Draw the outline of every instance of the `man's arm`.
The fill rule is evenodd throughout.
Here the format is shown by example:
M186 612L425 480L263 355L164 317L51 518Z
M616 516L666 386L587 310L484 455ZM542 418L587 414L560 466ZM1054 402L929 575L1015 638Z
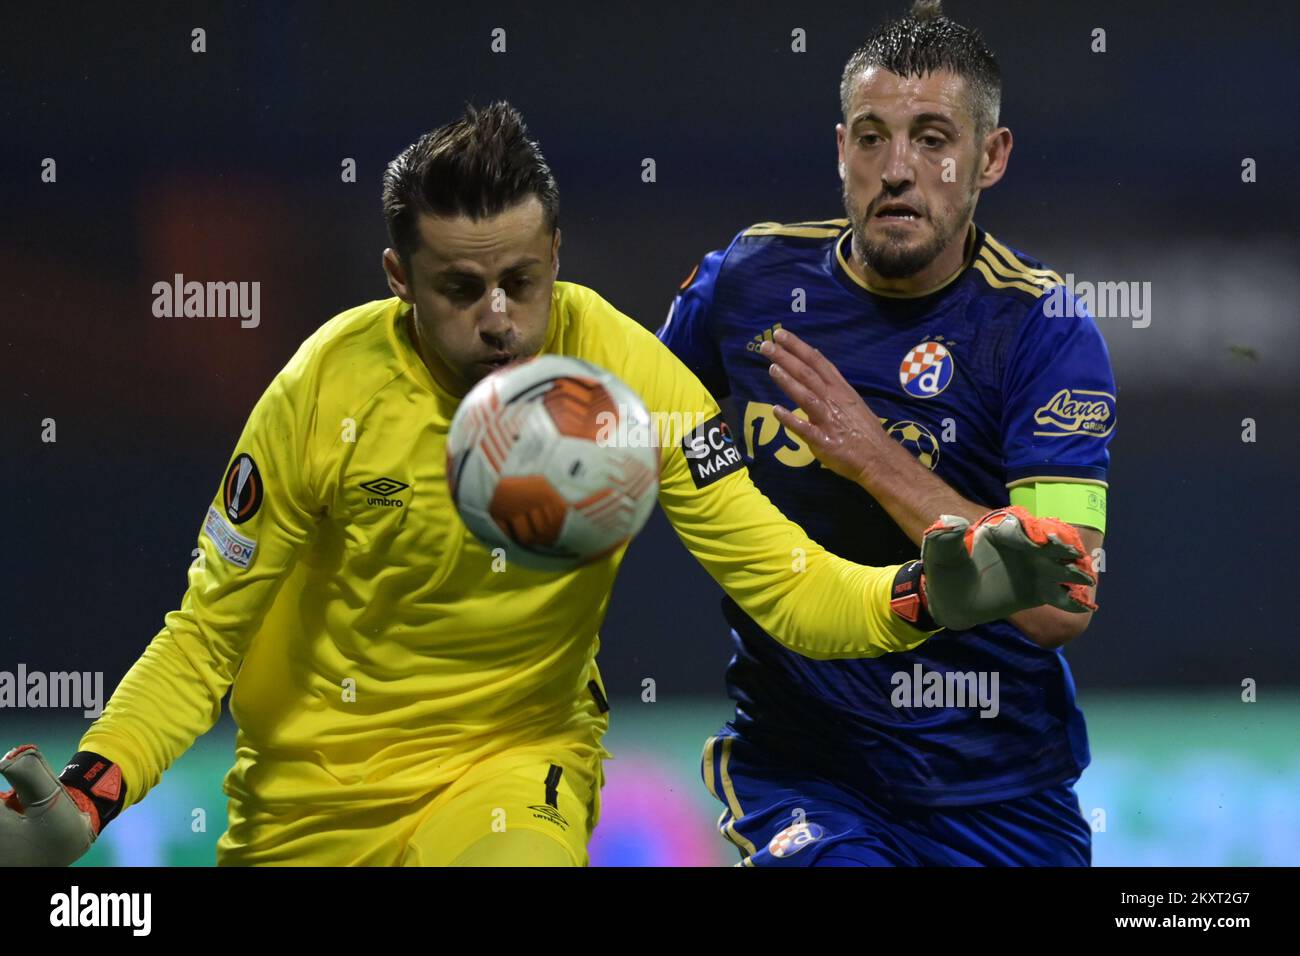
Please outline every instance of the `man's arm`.
M907 566L867 567L829 554L755 488L715 401L694 374L654 336L624 316L615 314L599 321L603 328L625 328L628 339L610 354L619 358L612 370L643 397L652 415L669 422L691 422L685 434L663 436L660 502L682 542L740 607L780 643L806 656L819 659L873 656L915 648L935 629L913 627L895 600L896 581ZM1090 579L1069 565L1061 545L1022 535L1015 558L1016 572L1000 576L1028 588L1004 588L998 600L1014 603L1005 613L1051 600L1071 603L1060 586ZM949 608L964 621L971 612L983 621L1004 615L979 616L995 589L979 587L978 577L965 574L979 561L999 563L989 574L990 581L1012 566L1000 565L998 549L1014 539L1009 526L993 534L990 527L977 532L983 545L978 554L949 547L930 549L947 561L936 573L957 585L941 590ZM1029 601L1022 596L1034 587L1043 595Z
M56 780L35 747L15 748L0 764L16 787L0 801L0 859L10 852L25 860L55 864L74 861L116 813L139 801L160 779L166 769L219 719L224 696L234 679L248 644L314 527L319 509L312 493L309 466L315 404L292 363L275 379L254 408L200 528L198 556L188 570L189 585L178 609L166 615L164 625L116 688L105 710L81 739L77 754Z
M919 545L925 530L943 514L956 515L975 521L990 507L964 498L883 431L877 416L828 359L787 330L781 330L759 350L772 361L771 376L808 418L798 417L779 405L774 412L781 424L805 442L825 467L864 488L882 506L910 539ZM1094 612L1074 613L1047 606L1020 611L1008 618L1029 638L1046 649L1061 647L1087 629ZM1092 527L1076 526L1088 555L1100 547L1104 536ZM1095 601L1095 587L1088 589L1088 601Z
M625 354L636 359L616 372L669 422L690 419L690 427L675 435L664 436L660 502L683 543L730 596L769 633L790 648L811 657L873 656L914 646L928 635L890 612L890 591L897 568L886 570L860 567L828 554L775 508L750 480L738 448L713 398L729 394L729 382L710 327L709 314L716 284L730 248L709 252L682 282L655 341L646 341L639 327L634 328ZM694 458L696 448L708 454Z
M316 405L311 387L295 367L295 361L276 377L253 409L203 521L198 540L199 556L188 569L189 584L178 609L167 614L162 628L116 688L104 713L83 736L79 749L105 755L121 766L128 787L128 807L159 782L163 771L219 719L223 697L234 680L247 647L316 524L321 509L310 473Z
M859 471L857 483L877 501L913 542L919 546L925 530L942 515L958 515L973 522L990 510L990 506L972 501L959 494L885 433L874 414L859 397L866 420L864 430L872 425L878 433L878 443L855 446L866 456L879 455ZM1052 649L1063 646L1083 633L1092 621L1093 610L1075 613L1044 605L1015 613L1008 619L1032 641L1042 647ZM1103 544L1103 533L1089 527L1076 525L1086 553L1092 556ZM812 438L795 430L824 464L831 466ZM1087 599L1095 604L1096 586L1087 587ZM795 416L800 425L808 424Z

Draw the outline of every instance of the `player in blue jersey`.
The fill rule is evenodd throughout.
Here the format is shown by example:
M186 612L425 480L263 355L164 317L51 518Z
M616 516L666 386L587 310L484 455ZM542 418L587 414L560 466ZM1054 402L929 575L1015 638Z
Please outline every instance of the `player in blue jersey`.
M703 260L684 284L659 335L715 393L730 398L753 479L775 504L825 546L851 560L878 565L904 559L940 514L973 516L1012 503L1076 524L1090 552L1102 545L1109 443L1115 424L1115 389L1105 344L1092 319L1065 295L1058 275L994 238L972 220L979 193L1000 181L1011 153L1012 133L998 124L1000 77L995 58L975 32L939 14L936 3L919 3L910 15L881 27L847 62L841 85L843 123L836 127L846 220L755 225ZM816 661L785 649L724 598L736 652L726 675L736 714L705 746L702 773L724 810L718 826L749 865L1088 865L1092 836L1072 787L1090 760L1085 727L1061 647L1086 629L1090 617L1041 607L965 631L941 633L913 651L866 660Z

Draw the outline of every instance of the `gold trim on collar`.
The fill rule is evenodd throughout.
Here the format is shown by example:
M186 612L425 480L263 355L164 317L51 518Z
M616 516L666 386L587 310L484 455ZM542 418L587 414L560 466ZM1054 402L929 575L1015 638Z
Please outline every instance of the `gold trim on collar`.
M974 254L977 233L975 226L972 222L968 232L962 266L949 277L937 285L923 291L906 293L875 288L861 278L851 269L843 251L846 237L852 237L852 227L846 228L835 244L835 254L838 265L854 283L869 293L885 297L905 299L924 297L939 291L954 282L970 267Z

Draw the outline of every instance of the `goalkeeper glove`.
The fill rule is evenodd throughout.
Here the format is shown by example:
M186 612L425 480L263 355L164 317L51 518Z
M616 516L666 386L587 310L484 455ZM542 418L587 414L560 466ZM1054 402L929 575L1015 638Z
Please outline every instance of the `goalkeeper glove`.
M1096 576L1077 529L1057 519L1035 517L1015 506L988 512L972 525L966 518L944 515L924 533L921 561L914 564L912 586L895 585L894 609L926 630L928 625L960 630L1046 604L1077 614L1097 608L1088 598L1087 587L1096 585Z
M29 744L15 748L0 758L0 773L15 789L0 793L0 866L69 866L88 850L106 824L119 813L125 802L125 786L118 766L100 755L82 751L75 755L58 779L36 746Z

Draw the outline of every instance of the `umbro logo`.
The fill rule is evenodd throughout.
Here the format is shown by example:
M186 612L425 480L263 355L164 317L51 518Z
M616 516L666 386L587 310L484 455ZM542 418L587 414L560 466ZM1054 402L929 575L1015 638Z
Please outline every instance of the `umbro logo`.
M770 328L755 336L746 346L748 351L757 352L765 341L772 341L775 331L780 330L783 326L778 322Z
M387 477L383 477L360 484L361 488L372 493L366 500L367 504L384 507L403 507L405 502L393 497L409 487L408 484Z
M384 477L360 484L363 489L385 497L389 497L407 488L408 484L389 478Z
M563 830L567 830L568 822L566 818L554 807L547 805L531 805L527 808L532 811L535 818L556 824Z

